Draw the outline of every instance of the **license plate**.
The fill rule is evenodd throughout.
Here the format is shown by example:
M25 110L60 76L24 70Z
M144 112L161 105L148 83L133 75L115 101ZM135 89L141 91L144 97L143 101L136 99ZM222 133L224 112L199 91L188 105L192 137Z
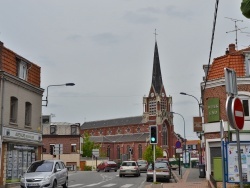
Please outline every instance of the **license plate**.
M39 186L39 184L37 183L33 183L35 184L27 184L27 186Z
M131 170L126 170L126 172L131 172Z

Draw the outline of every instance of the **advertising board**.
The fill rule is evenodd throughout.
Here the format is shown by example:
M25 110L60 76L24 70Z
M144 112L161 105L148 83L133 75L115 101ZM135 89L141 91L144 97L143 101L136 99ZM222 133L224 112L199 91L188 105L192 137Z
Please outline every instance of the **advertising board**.
M237 143L235 142L229 142L227 145L227 182L230 183L239 183L239 173L238 158ZM250 183L250 142L240 142L241 161L242 171L242 178L243 182L248 183Z

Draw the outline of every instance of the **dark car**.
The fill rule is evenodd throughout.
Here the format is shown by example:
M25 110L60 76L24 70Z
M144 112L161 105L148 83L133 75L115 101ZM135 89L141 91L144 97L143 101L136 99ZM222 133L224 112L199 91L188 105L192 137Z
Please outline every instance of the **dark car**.
M148 162L145 160L137 160L137 163L139 167L141 173L142 172L144 172L142 171L146 172L148 168Z
M112 161L104 161L100 163L97 167L97 172L101 171L108 172L112 170L114 170L116 172L118 168L118 166L116 162Z
M156 161L154 164L154 166L156 174L156 181L162 180L163 181L170 182L171 176L171 174L170 169L168 165L165 161ZM146 177L146 181L149 182L151 180L153 180L154 171L152 167L152 164L150 164L147 171Z

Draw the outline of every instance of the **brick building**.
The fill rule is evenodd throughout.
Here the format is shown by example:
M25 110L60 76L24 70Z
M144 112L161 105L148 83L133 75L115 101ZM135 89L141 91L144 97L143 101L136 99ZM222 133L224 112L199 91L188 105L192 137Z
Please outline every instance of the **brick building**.
M225 84L224 68L234 69L236 73L237 78L238 96L242 101L244 109L245 120L245 124L243 129L240 133L240 141L250 141L250 117L249 113L250 91L250 47L240 50L236 50L235 44L230 44L225 54L221 56L214 59L208 70L208 66L204 66L205 76L207 80L205 84L205 79L201 84L204 115L204 121L203 128L204 134L203 141L203 145L206 151L204 155L206 158L206 176L208 180L213 172L213 157L221 157L221 149L220 120L224 121L225 140L229 141L235 141L236 139L235 129L231 128L227 118L226 109L226 104L227 96Z
M80 134L80 124L78 123L73 124L65 122L55 122L51 123L43 124L43 142L44 146L43 159L59 159L63 160L66 165L66 166L71 167L71 170L76 170L77 166L80 167L80 161L81 147L83 140ZM55 146L60 144L61 145L61 149L59 155L57 148L54 154L56 155L52 155L51 156L50 151L55 149Z
M0 112L1 120L0 135L0 154L1 160L0 169L1 176L0 181L0 185L3 186L10 183L18 182L21 175L33 161L41 159L42 143L41 115L43 90L40 86L40 67L9 49L5 47L3 43L0 40L0 106L1 104Z
M163 150L163 156L168 157L173 157L175 153L174 147L175 143L178 138L174 131L173 116L170 112L172 107L172 97L167 95L162 80L159 56L157 42L155 42L152 77L152 81L148 96L143 98L143 110L142 115L131 117L104 120L87 122L83 123L81 127L81 134L83 135L87 132L90 136L91 140L101 145L100 152L111 159L118 161L122 159L135 159L133 160L141 159L146 148L149 144L149 125L158 125L158 144Z

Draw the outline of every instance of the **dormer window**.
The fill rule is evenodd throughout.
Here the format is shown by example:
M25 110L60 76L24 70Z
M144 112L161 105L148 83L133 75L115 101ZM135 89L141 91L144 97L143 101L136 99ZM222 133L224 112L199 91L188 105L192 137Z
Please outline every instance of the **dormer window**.
M250 52L244 52L245 58L245 64L246 76L250 76Z
M27 67L28 67L26 62L25 62L22 60L20 60L18 64L18 77L24 80L27 80Z
M77 135L77 127L75 126L71 126L71 135Z
M56 125L51 125L50 128L50 133L51 135L55 135L56 133Z

